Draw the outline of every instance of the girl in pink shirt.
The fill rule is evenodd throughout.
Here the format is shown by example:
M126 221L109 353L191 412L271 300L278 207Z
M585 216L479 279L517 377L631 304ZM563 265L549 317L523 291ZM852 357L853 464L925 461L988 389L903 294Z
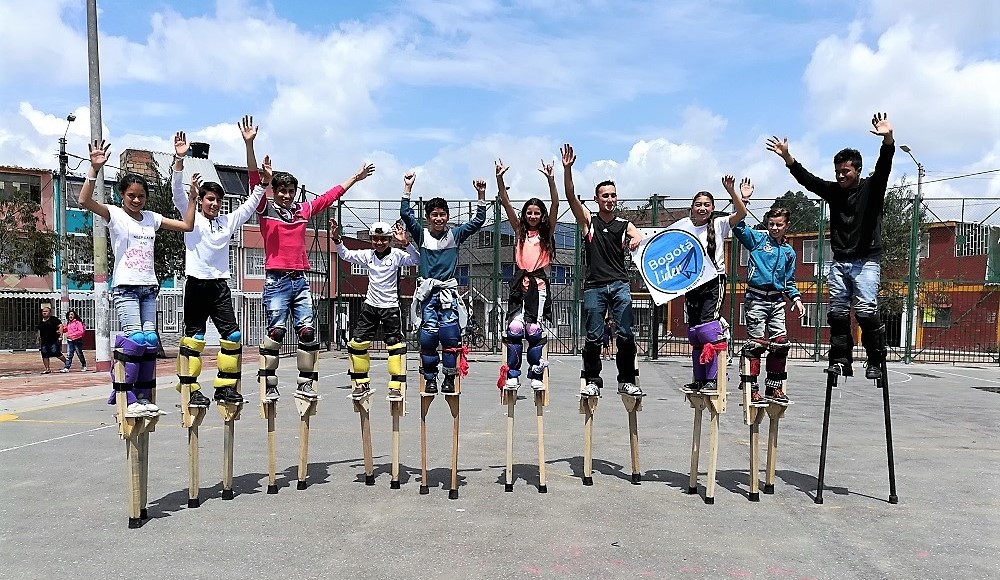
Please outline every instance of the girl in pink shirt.
M553 164L542 161L540 171L547 179L551 201L551 211L539 198L530 198L523 206L519 217L510 201L503 177L508 168L499 159L496 163L496 174L500 199L516 237L514 255L517 268L511 281L508 303L507 330L505 340L507 344L507 364L501 368L501 379L506 379L504 389L517 391L521 372L523 340L528 342L527 358L529 366L527 376L533 389L540 390L544 388L542 377L547 362L541 359L544 343L543 324L551 324L551 302L548 275L554 249L554 234L558 213L558 194L555 183Z
M87 372L87 364L83 350L83 338L86 330L85 326L78 316L75 310L68 310L66 314L67 322L64 328L64 334L67 340L68 350L68 354L64 369L60 372L69 372L74 358L74 353L78 353L82 371Z

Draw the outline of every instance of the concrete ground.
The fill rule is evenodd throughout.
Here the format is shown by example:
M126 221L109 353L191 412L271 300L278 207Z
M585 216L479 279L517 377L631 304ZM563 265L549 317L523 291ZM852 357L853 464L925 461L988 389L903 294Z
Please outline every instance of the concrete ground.
M346 359L335 353L322 355L320 391L326 395L312 424L308 489L296 490L298 417L293 406L294 360L282 360L278 429L278 495L266 495L266 431L254 405L248 405L236 428L234 501L221 500L222 421L211 408L201 429L201 508L187 508L187 449L172 379L160 376L159 403L167 411L150 440L149 520L141 529L127 529L125 446L118 437L102 376L92 375L94 385L21 396L0 392L0 578L559 578L779 578L783 579L998 578L1000 535L1000 373L997 368L890 365L898 505L889 505L881 392L862 379L844 380L834 394L824 505L814 504L825 378L818 363L790 363L792 405L781 423L776 492L748 502L749 429L743 424L738 392L731 389L727 414L722 417L714 506L686 493L693 413L677 389L691 372L681 359L641 363L641 377L648 396L638 417L643 483L631 486L626 415L619 398L607 389L594 418L594 487L582 487L583 419L578 413L578 358L552 360L552 404L544 411L548 494L538 494L535 413L530 397L517 403L514 493L504 493L505 418L496 387L498 357L475 359L461 399L460 499L448 500L451 422L443 397L438 397L428 414L431 494L420 496L419 406L415 373L410 372L409 413L402 421L402 489L389 489L390 417L384 397L385 361L373 361L373 376L379 387L372 410L376 486L365 486L358 419L346 397ZM3 376L0 387L17 386L22 377ZM704 495L706 459L703 455L700 493ZM55 383L67 375L46 375Z

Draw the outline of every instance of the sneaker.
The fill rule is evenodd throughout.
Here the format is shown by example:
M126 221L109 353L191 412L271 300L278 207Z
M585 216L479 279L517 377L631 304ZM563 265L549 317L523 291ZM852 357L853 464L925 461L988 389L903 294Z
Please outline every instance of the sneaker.
M644 394L640 387L633 383L627 382L625 383L620 383L618 387L618 394L623 395L627 395L636 397L645 395Z
M870 361L865 363L866 370L865 373L865 378L871 380L880 380L882 377L881 364L876 364Z
M58 371L61 373L67 373L71 370L67 367L65 367L61 369Z
M787 404L789 400L783 391L784 390L780 387L774 389L773 393L769 397L770 400L776 403Z
M519 387L519 379L516 377L511 377L506 380L504 387L504 390L513 391L517 391Z
M227 387L222 387L215 389L214 398L217 402L236 405L244 404L244 400L242 394L237 391L234 387L229 386Z
M826 372L832 372L845 377L853 377L853 368L851 364L847 363L837 363L831 362Z
M596 382L587 381L581 389L580 394L585 397L593 397L600 396L600 388Z
M696 393L700 392L703 386L703 381L695 380L690 383L688 383L682 386L682 390L691 392Z
M714 395L718 394L717 381L710 379L703 382L699 392L706 395Z
M429 379L425 379L424 386L424 394L438 394L438 389L437 382L436 378L431 378Z
M388 388L388 401L402 401L403 397L401 389L395 388Z
M441 386L441 392L445 394L454 394L456 390L455 387L455 375L446 374Z
M147 411L145 405L141 404L137 401L132 403L127 406L126 411L126 416L143 416L147 414Z
M160 410L159 407L147 399L143 398L137 399L137 403L143 406L146 412L150 414L158 414Z
M87 366L83 366L82 368L81 366L81 372L88 372L88 368Z
M360 399L371 393L370 383L366 382L355 386L352 390L351 397L355 399Z
M530 384L531 388L535 391L543 391L545 388L545 384L543 380L539 379L531 379Z
M750 393L750 404L755 406L760 405L766 405L768 401L760 393L758 389L752 389Z
M210 399L203 394L200 389L195 391L191 391L188 406L191 407L202 407L206 408L210 406Z
M265 390L265 394L264 401L277 401L280 396L279 391L277 386L267 386Z
M311 381L299 384L296 391L296 394L311 399L318 398L318 393L314 390L313 385Z

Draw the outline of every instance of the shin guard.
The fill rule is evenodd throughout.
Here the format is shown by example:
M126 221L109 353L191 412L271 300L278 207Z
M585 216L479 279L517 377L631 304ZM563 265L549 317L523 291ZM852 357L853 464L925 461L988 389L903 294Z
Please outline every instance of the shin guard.
M830 328L830 346L829 357L831 364L838 363L851 365L853 358L853 349L854 343L851 331L850 316L849 312L832 311L828 313L828 321Z
M768 348L768 342L762 339L750 338L744 344L741 350L740 357L740 373L742 382L755 384L760 373L761 357Z
M440 359L437 350L439 339L438 332L430 332L420 329L418 332L420 346L421 371L427 381L436 377L438 373L438 367Z
M539 326L537 329L532 328L526 336L528 347L526 355L527 362L529 366L527 374L527 379L538 380L542 379L544 369L548 363L542 360L542 353L547 340L543 334L542 330Z
M718 362L717 351L727 349L726 337L726 333L720 321L716 320L699 325L694 328L696 339L701 346L700 361L704 367L705 380L716 380L718 372ZM706 352L710 349L712 352Z
M192 392L201 389L198 379L202 369L202 361L201 356L206 344L204 340L199 340L192 337L181 337L177 361L177 370L178 384L176 388L179 393L183 384L188 384ZM186 374L184 371L185 367L187 370Z
M589 380L594 379L599 379L602 371L602 363L600 358L601 354L602 344L601 340L592 341L587 339L584 344L582 355L583 361L583 365L582 378Z
M787 379L787 374L786 367L788 354L791 345L785 335L780 335L772 339L768 347L768 354L766 363L767 379L770 381L783 381Z
M120 334L115 337L114 350L114 367L120 367L124 379L123 383L115 382L115 370L111 370L114 391L124 391L128 393L128 403L135 402L136 396L134 392L139 375L140 365L145 353L145 345ZM115 405L115 394L113 391L107 403Z
M636 363L636 355L637 349L634 337L630 338L624 338L620 336L616 336L616 364L618 373L617 380L620 383L635 383L637 374Z
M281 343L275 341L265 336L259 348L260 360L260 364L258 372L258 378L264 378L264 387L278 387L278 382L276 373L279 363L279 358Z
M297 382L299 391L309 391L311 386L312 391L316 391L316 383L318 380L318 358L320 345L318 341L308 342L299 342L296 354L296 360L298 372Z
M441 360L444 374L455 374L457 366L457 350L461 345L461 327L457 324L451 324L447 325L442 325L439 330L439 334L442 350Z
M369 371L370 373L370 360L369 349L371 345L371 341L359 341L353 338L348 344L349 366L349 372L352 384L356 388L362 388L367 389L370 382Z
M152 401L153 397L152 393L156 386L156 373L157 355L159 350L158 345L146 345L139 366L138 375L135 387L137 397L146 399Z
M232 387L236 388L241 377L241 369L242 347L241 342L220 339L220 350L217 357L217 366L218 370L216 379L214 381L214 388Z
M510 324L504 340L507 346L507 368L508 366L507 378L516 378L520 376L521 372L524 332L523 325L516 321Z
M399 389L400 393L405 392L406 386L406 344L401 342L387 347L388 352L387 367L389 378L388 389Z
M688 329L688 338L689 342L692 346L692 367L693 379L696 381L703 381L707 378L705 365L701 361L701 357L703 350L703 345L699 340L698 333L693 326Z

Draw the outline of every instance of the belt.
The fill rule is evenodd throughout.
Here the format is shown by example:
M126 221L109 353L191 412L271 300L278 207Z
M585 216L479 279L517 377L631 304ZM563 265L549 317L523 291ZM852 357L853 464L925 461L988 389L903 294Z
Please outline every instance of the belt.
M279 278L295 278L304 277L304 272L299 270L290 271L286 270L276 270L272 269L270 270L266 270L266 275L271 275L275 276Z
M778 298L779 299L783 297L784 292L775 290L769 290L748 286L746 290L746 295L762 298L774 299Z

